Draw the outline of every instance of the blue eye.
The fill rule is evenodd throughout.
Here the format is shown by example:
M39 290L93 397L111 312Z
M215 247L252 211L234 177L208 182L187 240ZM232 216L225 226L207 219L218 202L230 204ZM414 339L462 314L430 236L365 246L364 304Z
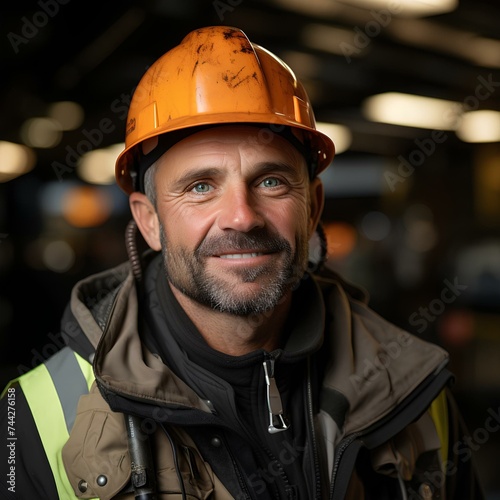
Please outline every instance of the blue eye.
M200 182L193 186L192 191L196 192L197 193L206 193L210 191L211 187L208 183L202 182Z
M269 177L262 181L262 185L265 187L269 187L270 188L279 186L281 184L279 180L277 178Z

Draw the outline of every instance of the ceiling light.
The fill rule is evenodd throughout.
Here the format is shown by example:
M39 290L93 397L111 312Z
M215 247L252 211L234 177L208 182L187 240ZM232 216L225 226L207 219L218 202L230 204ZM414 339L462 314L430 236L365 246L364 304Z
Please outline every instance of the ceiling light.
M456 102L421 96L394 92L389 92L372 96L366 99L362 106L362 111L369 120L396 125L414 127L438 130L454 130L458 123L462 108L460 104Z
M335 154L337 155L345 151L350 147L352 140L352 136L351 132L349 128L343 125L321 122L317 122L316 125L317 129L325 134L334 142L335 148Z
M282 53L282 59L292 68L294 72L301 81L305 79L318 76L322 71L322 64L320 59L313 55L303 52L289 50Z
M397 5L398 16L427 16L441 14L455 10L458 6L458 0L400 0L397 2L393 2L386 0L342 0L343 3L368 9L391 9L391 12L395 12L394 5Z
M471 42L468 50L465 50L467 57L478 65L495 68L500 68L500 41L491 38L479 37L475 37Z
M351 47L356 46L355 40L356 32L350 29L341 28L320 24L308 24L302 29L301 36L302 40L305 45L311 48L339 55L345 55L346 51L346 47ZM364 51L361 49L354 51L350 50L349 55L359 55Z
M112 184L115 180L115 164L117 157L124 149L124 144L116 144L107 148L97 149L84 154L81 158L77 167L77 172L80 178L89 183L94 184Z
M24 122L20 131L23 142L30 147L39 148L52 148L58 145L62 137L61 127L58 121L48 118L33 118Z
M305 3L304 0L274 0L274 3L279 5L284 8L315 16L332 16L342 10L342 5L331 0L309 0Z
M464 113L460 124L456 132L458 137L465 142L475 143L496 142L500 142L500 112L489 110L483 110L479 111L476 111Z
M84 115L83 108L78 103L70 101L62 101L51 104L49 108L48 115L51 118L57 121L60 125L63 131L74 130L78 128L83 123Z
M405 19L399 19L386 27L392 37L407 44L429 49L471 61L479 65L489 67L500 67L500 41L490 38L482 37L473 32L452 28L439 23L426 20Z
M5 182L28 172L34 167L36 161L36 157L33 151L28 147L6 141L0 141L0 182Z

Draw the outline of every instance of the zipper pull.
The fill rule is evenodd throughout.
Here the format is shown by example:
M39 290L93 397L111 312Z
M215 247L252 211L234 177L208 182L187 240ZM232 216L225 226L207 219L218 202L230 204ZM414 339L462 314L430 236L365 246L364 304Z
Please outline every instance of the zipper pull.
M266 359L263 363L267 388L267 402L269 414L269 420L268 433L273 434L287 430L290 426L288 419L283 414L283 410L281 398L276 383L274 376L274 366L275 360L271 358L272 359Z

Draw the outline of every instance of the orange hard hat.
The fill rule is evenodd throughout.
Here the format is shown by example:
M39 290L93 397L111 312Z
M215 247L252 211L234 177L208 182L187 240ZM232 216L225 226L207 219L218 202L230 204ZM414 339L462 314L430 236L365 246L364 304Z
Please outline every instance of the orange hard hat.
M128 194L141 188L144 170L163 154L168 147L200 128L211 126L233 124L254 124L268 127L270 131L280 133L285 130L292 142L298 143L308 160L312 176L316 175L329 165L334 155L334 145L329 137L317 130L313 110L305 90L292 71L283 61L267 50L251 42L240 29L224 26L213 26L198 29L188 34L179 45L167 52L149 67L136 88L128 112L126 127L125 149L117 159L115 172L118 185Z

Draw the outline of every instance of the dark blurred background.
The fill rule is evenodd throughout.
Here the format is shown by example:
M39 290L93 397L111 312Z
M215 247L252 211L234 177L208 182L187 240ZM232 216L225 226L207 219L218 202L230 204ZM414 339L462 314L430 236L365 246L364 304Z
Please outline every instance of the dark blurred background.
M292 67L309 92L320 128L330 133L340 150L331 167L322 176L328 193L323 220L329 243L328 265L369 291L373 308L391 321L425 339L441 344L451 353L451 367L456 375L455 393L471 434L488 500L499 499L498 453L500 444L500 326L500 4L495 0L419 0L414 8L402 1L266 0L159 0L108 2L65 0L13 1L1 8L0 149L0 340L2 384L39 363L61 347L59 320L75 281L125 260L124 231L130 216L126 197L113 183L113 162L122 146L127 105L136 83L149 65L193 29L209 25L231 25L243 29L252 41L274 52Z

